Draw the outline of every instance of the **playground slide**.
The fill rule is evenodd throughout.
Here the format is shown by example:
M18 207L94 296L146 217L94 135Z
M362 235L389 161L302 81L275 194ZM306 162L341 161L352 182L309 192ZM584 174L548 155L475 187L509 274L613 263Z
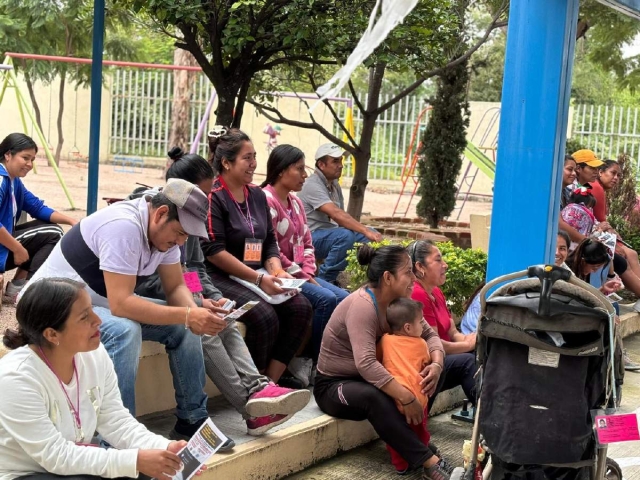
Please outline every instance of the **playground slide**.
M495 178L495 171L496 167L495 163L482 152L474 145L470 142L467 142L467 146L465 149L465 157L482 171L488 177L492 180L496 179Z

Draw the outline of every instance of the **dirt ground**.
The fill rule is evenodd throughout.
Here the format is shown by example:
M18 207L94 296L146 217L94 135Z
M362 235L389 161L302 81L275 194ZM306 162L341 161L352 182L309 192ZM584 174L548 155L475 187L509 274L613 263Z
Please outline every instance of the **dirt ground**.
M60 185L53 169L41 161L37 166L37 174L32 172L23 180L27 187L35 194L41 198L51 207L80 220L86 215L88 170L86 164L61 161L60 171L77 210L72 210L63 190ZM123 198L131 192L139 183L151 186L156 186L165 183L161 178L161 170L146 168L134 173L117 172L112 165L101 165L99 174L98 209L107 207L103 197ZM366 195L363 213L367 215L382 216L391 216L398 199L398 194L377 192L369 190ZM468 221L470 213L491 213L491 202L467 202L459 217L459 221ZM15 326L15 310L12 306L3 305L0 311L0 335L6 328ZM406 216L415 216L415 207L420 197L415 197ZM401 210L405 211L409 196L401 198ZM13 277L12 271L5 274L5 284ZM457 219L459 211L453 211L452 219ZM349 193L346 189L344 195L347 200ZM254 179L257 182L262 181L262 177Z

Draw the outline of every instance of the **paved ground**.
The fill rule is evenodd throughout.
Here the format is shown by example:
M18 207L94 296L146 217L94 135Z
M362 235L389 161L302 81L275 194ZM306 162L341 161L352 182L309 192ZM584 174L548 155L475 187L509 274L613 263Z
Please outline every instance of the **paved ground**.
M343 454L342 454L297 474L287 477L288 480L325 480L382 479L400 478L407 479L420 479L419 472L403 477L397 477L389 461L383 442L377 441ZM430 430L434 441L442 451L444 455L456 465L461 465L461 450L464 439L471 439L471 425L452 421L448 413L430 419ZM622 467L625 480L640 480L640 442L627 442L610 446L608 456L615 459ZM626 373L621 412L628 413L636 411L640 416L640 373ZM625 346L635 360L640 362L640 334L626 339Z

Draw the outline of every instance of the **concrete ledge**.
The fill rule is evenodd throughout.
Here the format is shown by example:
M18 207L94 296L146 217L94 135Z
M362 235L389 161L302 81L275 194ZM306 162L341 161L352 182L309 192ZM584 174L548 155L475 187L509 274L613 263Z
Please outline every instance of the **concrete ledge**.
M175 395L172 386L172 378L169 367L168 358L162 345L152 342L143 342L136 386L136 406L137 414L141 415L168 410L175 408ZM438 414L452 410L462 404L464 397L461 389L457 388L440 394L436 400L432 409L432 415ZM621 315L621 334L623 338L640 332L640 313L632 311ZM219 391L207 377L206 392L211 398L220 395ZM9 351L0 343L0 359Z
M640 313L633 310L628 313L623 313L620 317L621 324L620 325L620 330L622 338L625 338L634 334L640 332ZM632 307L632 305L629 306Z
M368 421L356 422L337 419L324 415L315 419L293 426L275 433L235 447L232 453L215 455L208 465L208 469L200 478L207 480L236 478L241 479L266 480L280 478L302 470L310 465L331 457L342 451L349 450L378 438Z

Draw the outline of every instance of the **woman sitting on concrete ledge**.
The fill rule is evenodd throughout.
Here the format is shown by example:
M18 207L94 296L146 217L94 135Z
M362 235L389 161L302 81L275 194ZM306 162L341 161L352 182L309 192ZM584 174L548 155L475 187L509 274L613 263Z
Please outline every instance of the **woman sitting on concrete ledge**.
M453 469L424 444L410 426L422 424L424 411L412 392L400 384L383 366L376 358L376 343L386 333L391 333L386 317L388 305L398 298L409 296L415 279L410 258L405 249L399 245L384 246L376 250L367 244L358 248L358 263L367 266L368 285L352 293L336 307L324 331L318 363L314 394L317 403L322 411L334 417L357 421L368 419L381 439L395 450L408 464L410 469L423 468L423 480L448 480ZM441 343L437 335L424 321L422 337L427 343L432 361L421 373L423 393L429 397L434 394L443 366L444 354ZM396 405L396 400L404 407L404 414L400 413Z
M14 350L0 359L0 452L0 479L24 478L45 480L63 477L72 479L135 478L140 474L158 478L171 477L180 469L180 461L176 453L186 445L186 441L172 441L150 432L131 415L122 402L113 365L100 340L100 319L93 311L91 301L84 284L67 279L50 278L35 282L23 296L17 308L16 315L19 327L17 331L6 330L3 342L5 346ZM92 438L95 431L115 449L93 448Z

